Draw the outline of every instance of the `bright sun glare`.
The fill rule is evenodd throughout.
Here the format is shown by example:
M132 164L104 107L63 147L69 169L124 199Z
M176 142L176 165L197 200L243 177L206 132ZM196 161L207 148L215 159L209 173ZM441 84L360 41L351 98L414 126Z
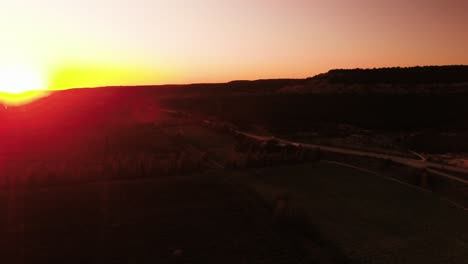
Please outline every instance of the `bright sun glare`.
M43 95L43 92L39 91L45 89L45 84L44 75L38 70L33 67L22 65L13 65L1 66L0 64L0 102L9 105L17 105L26 103L34 100Z
M33 90L39 90L44 88L44 82L40 73L36 70L31 67L24 66L18 65L11 65L13 66L0 67L0 91L8 93L17 94Z

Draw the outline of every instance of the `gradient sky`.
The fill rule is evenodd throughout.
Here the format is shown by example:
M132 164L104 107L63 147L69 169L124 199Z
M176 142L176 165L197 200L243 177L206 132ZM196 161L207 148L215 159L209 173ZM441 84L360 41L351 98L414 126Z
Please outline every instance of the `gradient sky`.
M287 0L169 0L165 1L155 0L1 0L0 5L0 64L18 64L32 67L42 74L47 81L47 88L59 89L63 88L108 85L215 82L237 79L250 79L288 77L306 77L335 68L427 65L440 64L468 64L468 1L464 0Z

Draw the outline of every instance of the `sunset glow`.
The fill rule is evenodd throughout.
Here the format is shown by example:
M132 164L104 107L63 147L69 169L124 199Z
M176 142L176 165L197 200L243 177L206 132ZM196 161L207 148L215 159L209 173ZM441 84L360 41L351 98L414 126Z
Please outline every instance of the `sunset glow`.
M0 66L0 102L9 105L14 105L26 103L42 96L46 93L42 90L46 89L45 74L38 69L25 65L20 65L10 64L8 65Z
M364 68L396 66L468 64L466 21L468 1L452 0L427 1L323 0L297 0L287 1L265 0L241 0L237 1L193 0L156 1L138 0L93 0L73 1L51 0L0 1L0 26L1 90L15 97L22 92L38 89L62 89L97 86L208 82L222 82L239 79L304 78L336 68ZM32 61L41 66L39 70L30 70L32 63L21 64L11 69L3 62L6 57L8 61Z

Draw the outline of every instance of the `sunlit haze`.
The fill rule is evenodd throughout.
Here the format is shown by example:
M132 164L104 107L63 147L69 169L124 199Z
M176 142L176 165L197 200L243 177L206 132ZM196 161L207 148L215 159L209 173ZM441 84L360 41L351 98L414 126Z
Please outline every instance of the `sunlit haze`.
M374 0L293 0L289 1L269 0L245 0L231 1L209 0L90 0L74 1L52 0L0 1L0 91L15 93L35 89L59 89L94 86L208 82L222 82L236 79L287 78L303 78L334 68L461 64L468 64L467 0L396 0L392 1Z

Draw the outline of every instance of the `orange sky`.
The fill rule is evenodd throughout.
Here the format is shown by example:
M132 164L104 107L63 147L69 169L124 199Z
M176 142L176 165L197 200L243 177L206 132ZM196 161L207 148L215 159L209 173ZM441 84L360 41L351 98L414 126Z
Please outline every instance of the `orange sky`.
M208 82L221 82L236 79L250 79L288 77L306 77L335 68L425 65L434 64L468 64L468 16L468 1L464 0L294 0L169 0L165 1L157 0L2 0L0 4L0 68L13 64L25 65L43 76L40 89L61 89L73 87L115 85ZM0 91L4 84L0 77ZM30 70L24 77L31 78Z

